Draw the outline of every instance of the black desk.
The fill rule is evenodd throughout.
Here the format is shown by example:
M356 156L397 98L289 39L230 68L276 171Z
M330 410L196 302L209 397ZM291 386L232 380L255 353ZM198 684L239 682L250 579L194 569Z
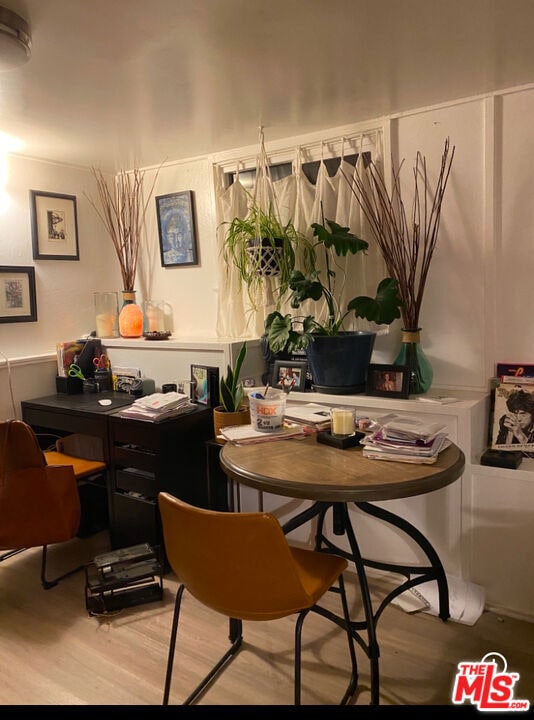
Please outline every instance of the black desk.
M23 420L32 426L36 432L62 435L77 433L99 439L102 445L102 456L108 467L107 488L111 545L113 549L145 542L161 546L162 538L156 499L159 491L167 491L193 504L208 508L209 498L206 477L206 463L205 442L213 436L212 409L198 405L194 412L156 423L122 418L116 414L120 408L131 403L133 398L123 393L108 392L89 395L85 394L70 395L58 394L21 402ZM113 400L111 406L102 406L97 401L106 398Z

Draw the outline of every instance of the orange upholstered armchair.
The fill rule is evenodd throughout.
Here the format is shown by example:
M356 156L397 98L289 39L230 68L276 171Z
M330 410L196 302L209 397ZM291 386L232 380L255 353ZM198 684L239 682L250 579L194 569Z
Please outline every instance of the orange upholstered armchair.
M47 545L68 541L76 536L80 522L80 501L76 477L72 465L48 465L32 428L21 420L0 421L0 550L10 550L1 557L4 559L26 548L42 546L41 580L43 588L48 589L65 577L80 569L76 568L53 580L46 580Z

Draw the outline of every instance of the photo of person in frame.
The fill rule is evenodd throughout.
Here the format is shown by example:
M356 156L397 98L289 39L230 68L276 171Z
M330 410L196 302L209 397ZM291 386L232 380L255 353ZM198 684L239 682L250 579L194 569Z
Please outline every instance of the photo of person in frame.
M496 399L495 415L496 421L495 429L496 433L494 447L498 449L521 449L517 446L530 446L534 451L534 389L530 391L519 386L512 386L509 391L501 386L496 391L496 396L505 399L505 413L501 412Z
M385 372L380 375L379 382L377 390L388 392L392 392L396 390L396 372Z

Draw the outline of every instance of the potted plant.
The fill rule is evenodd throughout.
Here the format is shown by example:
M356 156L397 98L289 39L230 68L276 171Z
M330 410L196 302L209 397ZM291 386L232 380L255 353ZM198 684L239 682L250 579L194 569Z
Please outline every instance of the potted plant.
M317 267L307 274L299 270L293 270L289 282L291 308L297 309L305 300L319 301L324 298L327 310L327 318L322 322L315 315L297 316L289 314L283 315L278 311L273 312L266 318L265 329L270 349L274 352L305 350L309 363L315 389L335 393L352 393L364 391L367 368L370 361L376 334L371 332L344 330L344 323L351 314L379 324L389 324L400 317L401 301L398 292L398 280L385 277L378 285L375 297L357 296L350 300L346 307L342 307L334 289L335 272L333 268L335 258L366 251L369 244L334 221L323 219L323 224L312 223L313 233L316 238L314 249L322 248L325 260L325 274Z
M243 343L234 367L227 365L227 373L225 377L221 377L219 388L219 399L221 404L214 408L213 412L215 437L217 437L221 428L226 426L246 424L250 423L250 415L248 406L244 402L245 397L243 383L240 379L241 370L247 351L246 343Z
M256 294L266 278L277 277L277 297L281 297L289 290L289 282L297 261L297 256L301 255L303 266L308 270L313 267L314 257L313 245L303 234L298 232L291 221L285 224L280 221L273 209L271 203L266 211L253 200L245 218L235 217L228 224L223 245L223 256L226 263L232 264L237 268L240 282L246 285L251 304L255 307Z

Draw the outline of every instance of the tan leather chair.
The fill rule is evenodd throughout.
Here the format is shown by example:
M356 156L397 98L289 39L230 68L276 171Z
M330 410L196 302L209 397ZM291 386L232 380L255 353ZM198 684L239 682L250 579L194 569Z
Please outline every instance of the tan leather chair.
M52 580L46 580L47 546L75 538L80 522L80 501L76 477L72 465L48 465L32 428L21 420L0 421L0 549L10 551L2 554L2 560L31 547L42 546L41 581L44 590L53 587L62 579L80 570L82 566L74 569Z
M176 598L170 640L163 703L168 704L182 594L186 588L200 603L230 618L230 647L210 672L183 703L188 704L194 702L239 650L242 642L242 621L272 620L296 614L294 702L299 706L301 697L301 632L304 619L311 610L346 627L352 671L349 684L341 703L349 701L357 686L357 666L352 634L347 630L350 621L342 573L347 567L347 560L332 554L291 547L277 519L270 513L218 512L194 507L166 493L159 493L158 502L161 516L165 548L169 564L180 583ZM343 613L341 618L316 604L330 588L340 594Z

